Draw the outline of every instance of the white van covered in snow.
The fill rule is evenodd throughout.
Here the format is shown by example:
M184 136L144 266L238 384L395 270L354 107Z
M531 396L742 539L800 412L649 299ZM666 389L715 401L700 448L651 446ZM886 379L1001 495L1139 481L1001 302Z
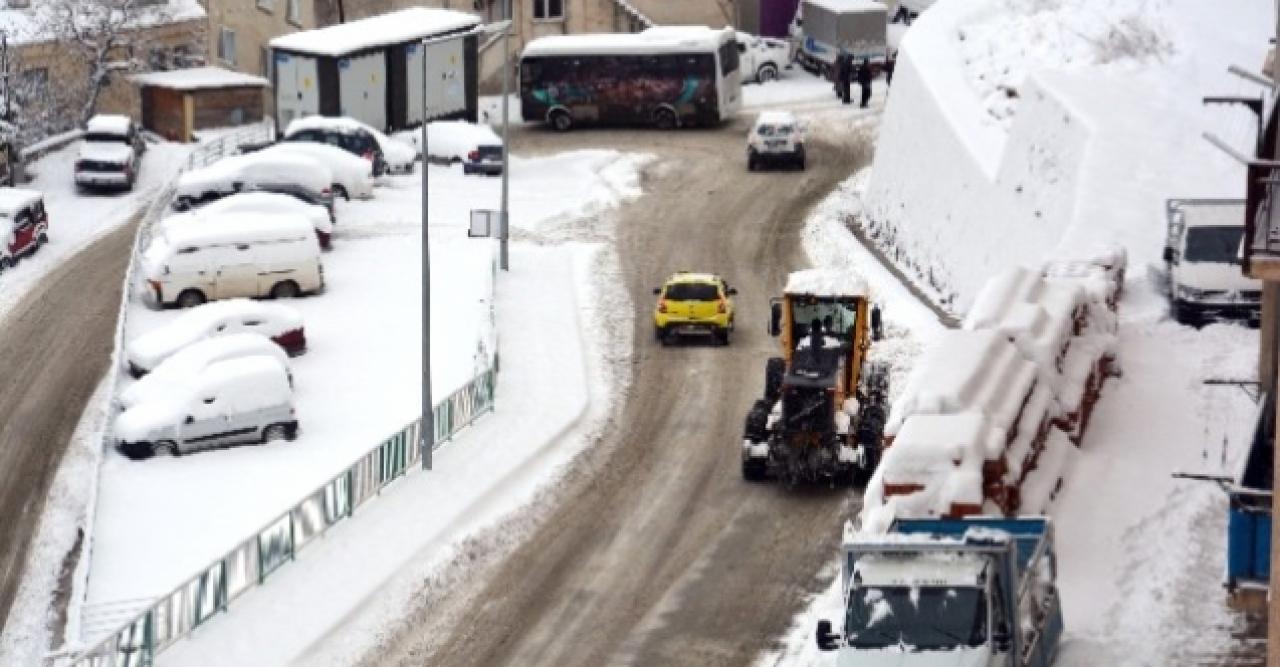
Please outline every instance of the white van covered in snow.
M320 291L324 287L319 245L311 222L302 216L281 214L227 214L225 219L205 220L198 216L162 225L143 255L143 272L156 305L187 307L197 306L209 300L243 297L289 298Z
M186 389L134 405L119 416L114 425L116 445L120 452L131 459L143 459L158 453L177 455L202 449L296 438L298 426L287 373L277 360L265 355L220 361L210 365Z
M1174 199L1167 202L1168 233L1164 253L1173 316L1180 322L1197 326L1216 319L1241 319L1254 323L1259 322L1261 305L1261 282L1244 276L1241 264L1241 253L1244 230L1245 202L1238 199Z
M153 371L127 387L119 395L117 403L121 409L127 409L141 403L160 399L184 391L198 382L200 376L208 367L221 361L249 357L267 357L275 360L288 372L288 355L283 348L261 333L242 332L203 340L182 349L159 364Z

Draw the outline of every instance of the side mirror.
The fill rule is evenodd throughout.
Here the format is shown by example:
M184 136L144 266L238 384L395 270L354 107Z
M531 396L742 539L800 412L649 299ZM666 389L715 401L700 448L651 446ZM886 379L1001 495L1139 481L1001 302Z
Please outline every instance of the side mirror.
M1165 263L1174 263L1176 256L1176 252L1173 248L1169 247L1164 247L1162 258Z
M776 337L780 335L781 331L782 309L782 303L775 302L771 304L769 331L770 336Z
M195 421L193 416L189 415L185 418L184 423L187 424L191 424Z
M877 342L883 339L883 328L881 310L879 304L872 306L870 313L870 321L872 340Z
M820 651L831 651L837 649L842 638L839 634L833 632L831 622L825 619L818 621L815 636L816 642Z
M658 288L653 288L652 292L654 295L658 295L662 292L660 287Z
M728 296L734 296L738 294L738 290L735 288L729 287L726 292Z
M996 626L992 636L992 641L995 651L1001 653L1008 652L1011 647L1011 638L1008 626L1004 624Z

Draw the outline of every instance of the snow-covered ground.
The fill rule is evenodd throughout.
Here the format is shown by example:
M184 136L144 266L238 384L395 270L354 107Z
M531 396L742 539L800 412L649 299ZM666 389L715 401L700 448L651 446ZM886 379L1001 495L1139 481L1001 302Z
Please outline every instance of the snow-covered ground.
M169 591L333 476L417 415L419 407L420 329L420 176L392 177L371 202L340 203L333 250L325 255L326 293L292 302L304 315L309 352L293 361L301 436L294 442L132 462L112 451L105 454L88 585L86 626L97 611L116 610L122 601L145 601ZM430 166L433 393L441 399L486 366L491 349L489 297L496 243L465 236L471 207L497 208L499 179L463 176L459 167ZM639 159L607 151L588 151L512 162L512 222L517 234L541 235L561 229L566 221L588 219L637 191ZM539 318L543 308L573 313L574 282L541 286L542 279L522 278L520 282L535 290L507 302L521 304L520 316L498 336L503 339L498 413L504 412L506 389L513 353L540 358L558 344L554 337L539 341L532 351L517 345L522 323ZM176 312L151 310L135 298L130 305L126 340L173 319ZM465 490L484 487L440 469L413 481L439 493L442 479L457 481L452 497L466 503ZM521 273L567 266L573 254L529 253ZM438 501L432 502L446 516L457 516ZM460 442L445 449L468 450ZM472 447L485 447L468 435Z

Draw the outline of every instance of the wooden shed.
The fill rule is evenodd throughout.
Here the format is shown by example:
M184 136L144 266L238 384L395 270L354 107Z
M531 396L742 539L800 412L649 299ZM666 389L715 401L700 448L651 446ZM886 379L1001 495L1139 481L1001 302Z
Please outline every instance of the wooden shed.
M190 142L196 129L233 126L258 122L264 118L265 90L270 83L264 78L213 67L200 67L187 69L153 72L135 75L132 80L141 90L143 127L174 141Z

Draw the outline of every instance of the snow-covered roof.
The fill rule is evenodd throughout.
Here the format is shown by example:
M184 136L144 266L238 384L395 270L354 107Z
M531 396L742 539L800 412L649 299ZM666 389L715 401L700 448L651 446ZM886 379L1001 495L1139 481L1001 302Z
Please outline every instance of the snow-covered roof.
M838 297L867 296L868 292L866 284L861 277L851 272L828 269L808 269L790 273L784 292L794 295L810 295L820 297Z
M323 206L307 203L287 194L263 191L240 192L204 205L195 211L166 218L165 222L178 218L182 215L194 215L198 213L221 214L252 212L269 213L290 213L303 216L310 220L317 230L328 233L332 231L332 224L327 209Z
M528 43L521 57L569 55L650 54L673 53L702 53L716 51L724 42L734 39L732 29L715 30L700 26L666 26L653 28L637 33L608 33L550 36L536 39Z
M756 123L758 125L768 124L773 125L792 125L796 124L796 118L794 114L788 111L764 111L757 116Z
M232 242L243 243L288 240L307 239L315 238L311 221L297 214L274 212L270 213L248 212L196 214L165 222L162 226L164 240L175 248Z
M270 85L268 80L262 77L237 72L217 67L202 67L136 74L130 78L134 83L144 86L153 86L182 91L236 87L266 87Z
M817 6L832 12L859 11L874 11L887 12L886 5L874 0L805 0L805 4Z
M414 41L478 26L481 21L474 15L451 10L415 7L315 30L294 33L271 39L270 46L274 49L325 56L339 56L362 50Z
M122 137L127 135L132 120L127 116L110 114L99 114L90 118L86 125L86 133L95 134L106 134L117 135Z
M42 200L43 194L38 191L27 189L7 187L0 187L0 216L11 217L20 210Z

